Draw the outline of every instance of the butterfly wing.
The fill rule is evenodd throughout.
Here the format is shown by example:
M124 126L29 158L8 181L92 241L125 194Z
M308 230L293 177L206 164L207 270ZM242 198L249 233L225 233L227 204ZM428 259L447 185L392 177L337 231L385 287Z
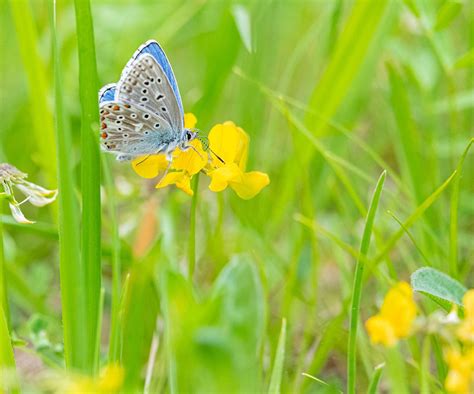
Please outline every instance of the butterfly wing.
M115 83L111 83L102 87L99 92L99 104L109 101L114 101L115 97L116 85Z
M101 145L104 150L118 154L122 158L130 159L137 156L165 152L168 148L175 140L175 134L167 120L151 111L135 105L118 101L105 101L100 104L101 136Z
M179 107L177 99L167 76L163 69L157 62L153 56L149 54L141 54L128 68L123 74L117 85L116 97L116 101L129 103L153 112L157 115L167 120L178 137L181 133L183 129L183 115Z
M154 57L156 61L161 67L166 75L170 84L172 88L181 113L184 114L182 102L178 86L170 63L168 60L166 55L158 43L154 40L150 40L145 43L139 47L125 67L124 72L134 63L134 61L144 54L149 54Z

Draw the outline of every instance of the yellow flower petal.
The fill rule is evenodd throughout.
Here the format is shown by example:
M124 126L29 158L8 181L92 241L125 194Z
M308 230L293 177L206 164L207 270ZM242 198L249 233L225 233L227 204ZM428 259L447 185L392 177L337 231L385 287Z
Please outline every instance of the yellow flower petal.
M198 173L207 163L208 159L208 154L202 149L202 145L200 141L195 139L189 144L195 148L190 148L185 151L178 150L174 159L172 163L171 168L184 171L191 175Z
M243 174L241 182L231 182L231 187L237 194L240 198L245 199L251 199L256 195L266 186L271 182L267 174L260 172L255 171Z
M470 316L468 317L474 318L474 289L470 289L464 294L463 299L463 304L465 311L465 317Z
M184 127L186 128L190 128L190 129L194 128L197 122L197 120L196 116L192 113L187 113L185 114L184 115Z
M135 172L141 177L149 179L157 177L158 175L168 167L168 162L165 155L161 154L157 155L142 156L132 161L132 167Z
M385 298L381 310L381 316L390 322L394 328L395 334L398 338L402 338L408 336L412 326L412 324L416 316L416 305L413 300L413 292L409 284L405 282L399 282L397 285L390 289Z
M470 342L474 344L474 289L469 289L463 297L464 315L464 319L457 330L457 335L460 340L466 343Z
M370 337L372 343L375 344L380 343L388 347L394 346L397 342L397 337L395 333L394 329L391 323L379 314L372 317L367 320L365 324L367 330Z
M118 392L123 385L124 377L124 372L123 368L119 365L115 364L110 364L105 367L101 372L100 377L98 383L98 391L101 393L111 393Z
M234 163L230 163L232 164L227 164L208 173L211 178L211 182L209 186L209 189L214 192L218 192L224 190L228 186L230 182L237 182L241 181L243 175L241 169Z
M208 135L210 147L226 164L235 163L244 171L247 157L249 139L246 133L232 122L226 122L223 124L216 124L211 130ZM222 162L215 157L213 157L213 165L217 167L221 166Z
M449 371L445 381L445 387L448 392L455 393L469 393L470 387L472 385L474 376L474 351L468 351L463 354L458 349L449 349L444 356L449 368Z
M190 183L191 177L183 171L177 171L175 172L170 172L154 187L159 188L163 188L169 185L173 184L187 194L191 196L193 195L193 191L192 191Z

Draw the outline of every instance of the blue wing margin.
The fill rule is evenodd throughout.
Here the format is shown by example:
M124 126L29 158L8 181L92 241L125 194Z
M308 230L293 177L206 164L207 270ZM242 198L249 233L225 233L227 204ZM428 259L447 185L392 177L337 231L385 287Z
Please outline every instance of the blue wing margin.
M103 86L99 92L99 104L102 104L103 102L114 101L115 97L116 85L115 83L111 83L104 86Z
M158 63L162 68L169 81L175 95L179 107L182 115L184 114L182 102L178 86L170 63L167 58L165 53L158 43L154 40L149 40L138 48L125 68L141 55L147 53L153 56Z

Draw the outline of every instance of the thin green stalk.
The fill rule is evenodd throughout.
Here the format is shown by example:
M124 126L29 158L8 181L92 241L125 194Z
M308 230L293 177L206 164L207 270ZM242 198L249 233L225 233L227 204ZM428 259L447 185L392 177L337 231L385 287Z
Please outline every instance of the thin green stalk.
M420 394L430 394L430 384L429 384L431 376L430 368L431 366L431 340L429 336L426 336L423 341L421 362L420 369Z
M99 303L99 310L97 322L97 328L96 328L98 335L96 335L96 341L94 351L94 364L93 371L94 375L97 375L100 365L100 352L101 336L100 334L102 330L102 323L103 311L105 291L104 288L101 288Z
M286 319L282 319L282 322L279 339L275 356L275 358L268 392L272 394L274 393L277 394L281 392L281 386L285 354L286 332Z
M101 283L101 220L100 197L100 161L97 126L99 117L97 99L98 83L96 63L94 34L91 9L89 0L75 0L76 23L79 60L79 78L81 110L81 174L82 208L82 264L85 281L87 320L87 330L85 334L87 342L87 365L89 370L93 367L94 349L96 341L99 306Z
M14 378L14 381L16 381L16 368L14 355L8 326L7 321L3 307L0 304L0 392L3 392L4 386L3 388L4 381L2 378L2 374L9 374L9 376ZM11 390L5 389L6 392L16 393L20 391L15 389Z
M66 367L71 368L84 369L86 344L85 340L84 325L86 321L86 314L84 302L84 285L81 265L78 230L79 226L79 209L75 194L75 189L73 173L73 159L71 154L73 150L70 132L64 117L64 106L63 102L61 64L56 35L56 27L55 4L50 4L49 9L52 37L52 45L54 66L55 96L55 120L59 192L58 196L59 208L59 222L60 278L65 359Z
M458 208L459 204L460 182L461 174L465 158L474 141L474 137L466 147L457 166L457 173L453 183L453 188L450 201L450 234L449 241L450 239L449 249L449 269L450 275L456 279L459 279L458 266L457 262L458 258Z
M0 305L3 309L5 314L5 318L8 326L9 326L9 310L7 298L6 279L5 280L6 269L4 253L3 232L3 224L0 220ZM0 216L3 210L3 199L0 195Z
M107 199L107 205L109 212L109 217L111 230L112 242L111 258L112 264L111 316L111 321L109 345L109 362L117 362L119 359L119 331L118 327L119 323L120 299L121 287L121 268L120 251L121 249L116 207L114 182L111 173L108 159L104 154L102 162Z
M188 245L188 271L189 279L192 281L194 274L195 267L196 261L196 252L195 248L196 242L196 212L198 200L199 173L195 175L193 183L193 196L191 205L190 218L189 238Z
M362 287L364 264L361 259L358 259L356 265L353 285L349 332L348 349L348 356L347 365L348 371L347 392L351 394L356 392L356 366L357 356L356 352L357 338L357 331L359 319L359 315ZM368 211L360 248L360 255L366 257L369 247L375 216L386 176L386 171L384 171L379 178Z
M370 394L376 394L378 386L385 364L381 364L377 366L376 366L374 370L374 372L370 381L369 386L367 393Z
M409 394L407 375L405 365L405 361L399 347L394 347L386 349L387 365L388 375L390 382L390 392L400 394Z

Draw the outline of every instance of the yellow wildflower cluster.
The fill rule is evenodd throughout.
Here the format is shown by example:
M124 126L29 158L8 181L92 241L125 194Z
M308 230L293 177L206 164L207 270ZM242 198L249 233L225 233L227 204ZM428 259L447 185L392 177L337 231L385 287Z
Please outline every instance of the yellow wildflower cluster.
M404 338L408 336L416 316L416 305L413 299L413 292L409 284L405 282L400 282L390 289L385 298L379 314L368 319L366 323L366 328L373 344L380 343L386 346L391 347L395 345L399 339Z
M62 384L58 391L59 392L70 394L80 394L84 393L97 394L109 394L118 393L122 388L124 380L124 371L122 367L116 364L109 364L102 369L100 374L97 378L85 377L74 377Z
M456 337L461 343L463 347L453 346L445 351L445 360L448 364L449 370L445 383L446 390L451 393L470 393L474 392L474 288L465 293L463 298L464 314L464 318L459 324L456 330Z
M133 168L137 174L145 178L154 178L158 176L162 176L155 188L162 188L173 184L189 195L193 195L190 182L192 177L201 171L211 178L209 189L215 192L219 192L230 186L241 199L250 199L260 192L270 181L268 175L259 171L246 172L246 166L248 154L249 137L243 129L229 121L214 126L209 133L208 137L209 143L209 150L204 150L200 141L196 139L191 142L192 147L184 152L177 148L173 153L173 159L167 174L168 164L165 155L158 155L137 158L132 163ZM197 121L193 114L185 114L185 127L194 128Z

